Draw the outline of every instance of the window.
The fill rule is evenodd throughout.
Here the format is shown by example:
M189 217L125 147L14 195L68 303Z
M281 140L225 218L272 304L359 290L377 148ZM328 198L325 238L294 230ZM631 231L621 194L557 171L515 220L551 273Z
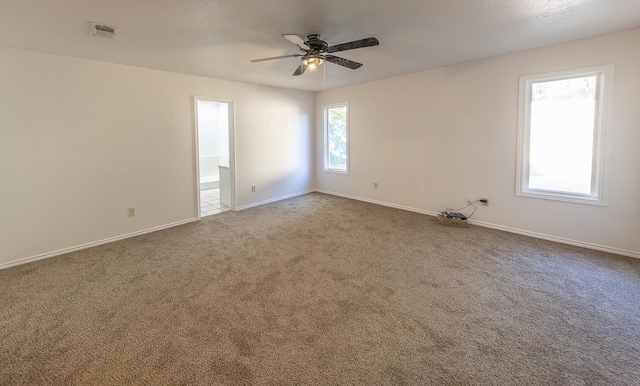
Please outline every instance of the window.
M613 65L601 66L541 75L522 77L520 81L520 122L518 136L518 159L516 195L530 197L599 205L605 205L604 194L604 140L608 113L607 108L611 93L610 87L613 83Z
M332 172L348 174L348 153L349 149L348 140L348 107L347 103L336 104L324 106L324 170Z

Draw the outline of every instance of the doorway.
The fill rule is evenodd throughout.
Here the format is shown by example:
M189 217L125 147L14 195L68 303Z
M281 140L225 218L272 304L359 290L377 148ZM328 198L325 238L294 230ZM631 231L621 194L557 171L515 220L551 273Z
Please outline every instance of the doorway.
M196 120L196 175L197 206L198 218L216 214L235 209L235 177L234 156L233 101L228 99L194 97Z

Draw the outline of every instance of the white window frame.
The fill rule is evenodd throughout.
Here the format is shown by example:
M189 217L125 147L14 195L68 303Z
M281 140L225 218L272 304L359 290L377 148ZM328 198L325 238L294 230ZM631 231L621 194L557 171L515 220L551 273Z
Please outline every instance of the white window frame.
M349 116L350 115L348 102L340 102L342 103L329 104L323 106L324 134L324 153L323 170L326 172L342 174L349 174L350 166L350 153L349 149L350 145ZM329 165L329 141L328 118L328 110L337 107L346 107L346 121L345 125L346 131L346 161L345 170L332 168Z
M605 141L609 126L614 70L614 64L602 65L543 74L520 77L519 119L518 132L516 191L517 196L552 200L594 205L606 206L605 183L605 170L606 150ZM592 185L590 194L581 194L569 192L537 189L529 187L529 162L532 84L540 82L584 77L597 75L596 105L593 150Z

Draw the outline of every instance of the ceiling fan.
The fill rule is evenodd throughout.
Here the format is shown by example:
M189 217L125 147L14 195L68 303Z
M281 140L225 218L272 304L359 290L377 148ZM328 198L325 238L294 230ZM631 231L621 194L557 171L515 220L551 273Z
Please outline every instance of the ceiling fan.
M347 59L331 55L331 53L379 45L379 41L375 37L371 37L350 42L329 46L327 42L320 39L320 35L316 34L312 34L308 36L306 41L297 35L289 34L283 34L282 36L300 48L301 53L251 60L252 63L292 57L302 57L300 64L293 74L294 77L303 74L308 67L312 69L326 61L346 67L354 70L359 68L364 64Z

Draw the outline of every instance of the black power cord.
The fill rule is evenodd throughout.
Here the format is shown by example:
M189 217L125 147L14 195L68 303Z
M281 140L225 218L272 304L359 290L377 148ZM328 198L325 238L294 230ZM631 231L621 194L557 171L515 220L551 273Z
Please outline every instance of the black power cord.
M475 212L477 208L474 204L478 202L484 203L488 201L485 199L480 199L473 201L467 201L467 205L460 208L455 209L451 209L447 207L442 213L445 217L458 219L461 220L466 220L470 218ZM458 211L463 210L470 206L474 207L472 211L469 215L463 215L462 213L458 213Z

